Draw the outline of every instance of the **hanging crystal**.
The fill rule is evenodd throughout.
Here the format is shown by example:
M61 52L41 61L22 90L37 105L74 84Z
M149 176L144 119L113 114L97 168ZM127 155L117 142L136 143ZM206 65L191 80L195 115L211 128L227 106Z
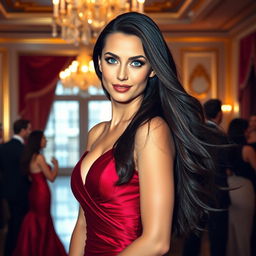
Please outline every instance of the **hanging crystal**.
M130 10L143 12L144 0L75 0L53 0L53 15L52 34L55 38L57 35L57 26L61 26L61 37L69 42L74 43L77 45L80 43L88 45L91 41L91 38L97 36L99 32L106 24L110 20L121 13L130 11Z

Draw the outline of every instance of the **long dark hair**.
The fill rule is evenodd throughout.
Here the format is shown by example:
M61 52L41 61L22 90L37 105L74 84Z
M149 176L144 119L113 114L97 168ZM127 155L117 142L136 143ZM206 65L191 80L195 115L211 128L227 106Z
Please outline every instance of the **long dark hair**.
M21 169L22 169L24 173L29 173L30 165L31 160L34 154L39 154L41 149L41 140L44 134L43 131L39 130L34 130L36 131L31 132L28 138L27 143L22 154L21 159Z
M156 116L161 116L167 123L172 133L176 149L176 154L174 167L175 183L175 203L173 231L177 233L181 233L185 232L189 229L197 228L198 220L201 216L208 212L209 208L209 198L211 194L210 188L213 184L213 164L206 145L204 136L207 136L208 131L204 124L204 117L202 107L198 100L186 93L177 77L177 71L173 58L158 26L148 16L135 12L130 12L119 16L108 24L103 30L99 36L94 47L93 57L96 73L102 82L102 74L99 68L98 60L101 56L105 41L108 35L112 33L119 32L127 34L135 35L141 39L146 56L156 74L154 77L148 79L148 83L144 95L141 106L127 128L114 145L114 156L116 164L117 173L119 177L117 185L121 185L128 182L133 174L135 165L133 156L134 144L134 140L137 129L143 124L149 121ZM110 96L102 85L107 97Z
M241 145L245 145L247 143L245 134L247 129L248 129L249 124L247 120L242 118L234 118L230 123L228 129L228 135L231 142L237 144Z

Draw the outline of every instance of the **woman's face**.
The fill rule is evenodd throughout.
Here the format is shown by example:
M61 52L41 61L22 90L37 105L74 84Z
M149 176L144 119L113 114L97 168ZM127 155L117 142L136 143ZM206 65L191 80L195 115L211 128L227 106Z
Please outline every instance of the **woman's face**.
M155 75L151 68L150 64L144 52L141 40L137 36L124 34L124 33L117 32L107 36L100 60L99 61L99 66L102 73L102 81L105 88L110 95L111 99L114 101L122 103L127 103L137 99L142 99L143 93L146 87L148 78Z
M47 143L47 140L45 136L43 135L41 139L41 146L40 144L41 148L45 148Z

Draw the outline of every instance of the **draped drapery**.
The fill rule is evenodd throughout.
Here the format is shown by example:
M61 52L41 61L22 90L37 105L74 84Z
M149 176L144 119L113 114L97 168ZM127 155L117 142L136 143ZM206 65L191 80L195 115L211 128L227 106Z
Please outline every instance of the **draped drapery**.
M50 111L54 98L56 86L58 79L60 71L67 67L74 58L75 57L59 56L19 56L19 113L21 117L30 120L32 125L32 129L39 129L44 130L47 122Z
M255 112L256 114L256 103L255 98L256 84L256 77L255 79L256 73L256 31L241 39L240 44L239 55L240 53L239 60L239 79L238 77L239 85L239 91L238 93L239 97L240 111L241 117L245 118L249 118L249 116Z

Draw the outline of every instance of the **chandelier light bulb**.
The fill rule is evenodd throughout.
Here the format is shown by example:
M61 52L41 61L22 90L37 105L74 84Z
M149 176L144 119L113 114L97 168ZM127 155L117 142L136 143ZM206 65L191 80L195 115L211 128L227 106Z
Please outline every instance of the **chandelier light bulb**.
M82 44L86 45L90 44L92 38L98 35L99 31L112 19L118 15L125 12L131 11L144 12L144 4L145 0L52 0L53 6L53 13L52 34L53 38L58 36L58 27L62 28L61 29L61 37L68 42L77 45Z

